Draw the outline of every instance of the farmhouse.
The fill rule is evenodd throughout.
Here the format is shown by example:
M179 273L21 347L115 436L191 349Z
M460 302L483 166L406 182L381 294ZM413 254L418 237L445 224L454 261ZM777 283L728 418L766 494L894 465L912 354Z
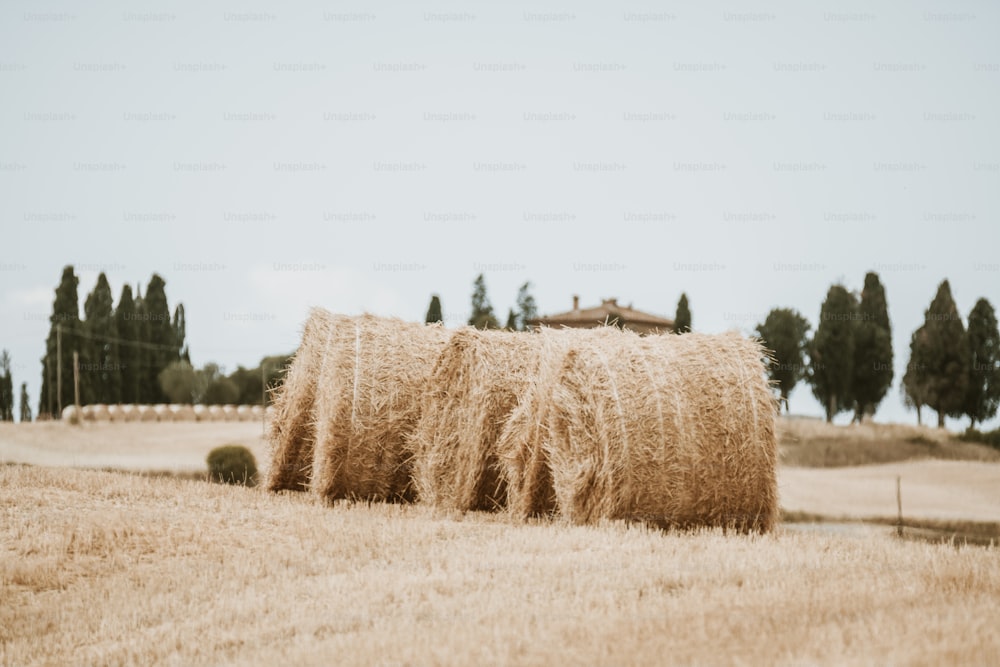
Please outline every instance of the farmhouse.
M528 321L528 325L534 328L544 327L559 328L593 328L606 324L633 331L642 335L653 333L671 333L675 324L672 320L635 309L631 305L625 306L619 304L616 298L603 299L599 306L587 308L580 308L578 295L573 295L573 310L552 315L539 317Z

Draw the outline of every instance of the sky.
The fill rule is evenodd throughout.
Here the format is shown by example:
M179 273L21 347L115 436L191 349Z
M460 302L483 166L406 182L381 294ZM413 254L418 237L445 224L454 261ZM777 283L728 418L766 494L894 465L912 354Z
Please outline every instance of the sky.
M986 2L648 3L447 2L361 3L42 2L10 0L0 8L0 345L12 353L15 386L26 380L35 410L55 286L66 263L77 269L81 304L104 270L117 297L123 283L146 285L154 271L165 279L171 306L184 302L192 362L255 366L263 356L294 350L310 306L423 320L431 295L440 294L448 327L467 320L473 279L482 272L501 322L527 280L543 314L568 310L576 293L585 307L610 297L670 317L682 292L688 294L695 330L751 332L773 307L795 307L816 327L823 297L834 282L860 291L866 271L876 271L885 286L893 328L896 378L875 419L915 423L898 390L910 339L942 280L947 279L963 316L981 296L1000 307L1000 5ZM790 396L793 413L823 414L806 385Z

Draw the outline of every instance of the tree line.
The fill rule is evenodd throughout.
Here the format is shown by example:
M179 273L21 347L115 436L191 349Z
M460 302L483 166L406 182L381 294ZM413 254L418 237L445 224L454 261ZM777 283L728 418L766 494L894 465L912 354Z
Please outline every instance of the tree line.
M61 409L75 402L74 371L78 374L80 404L236 403L259 404L268 398L265 386L276 382L283 372L290 355L266 357L257 369L239 368L227 376L217 364L211 363L196 371L191 366L183 304L179 303L171 310L166 293L166 281L155 272L143 292L125 283L116 304L106 275L102 272L85 300L81 320L78 293L79 280L71 264L64 268L55 296L42 364L42 380L38 411L39 418L58 417ZM9 372L9 356L0 357L0 418L7 418ZM22 384L21 421L31 421L26 384ZM74 369L74 351L78 363Z
M894 375L892 337L885 291L876 272L867 273L859 295L838 284L831 286L821 307L819 324L814 335L809 337L810 323L794 309L774 308L755 329L774 357L768 360L768 372L779 391L787 412L789 393L801 379L810 385L813 394L824 407L827 421L843 411L852 411L855 422L873 414L891 387ZM923 406L936 411L938 426L943 428L945 417L968 417L972 427L995 416L1000 405L1000 334L994 309L988 300L980 298L967 317L967 327L956 307L948 280L943 281L924 315L924 323L912 334L909 361L901 384L905 405L916 409L921 424Z

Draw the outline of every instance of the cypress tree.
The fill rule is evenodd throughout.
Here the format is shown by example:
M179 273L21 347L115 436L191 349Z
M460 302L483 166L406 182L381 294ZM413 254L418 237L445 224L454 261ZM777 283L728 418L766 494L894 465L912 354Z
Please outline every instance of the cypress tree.
M677 305L674 323L674 332L680 334L691 331L692 318L686 293L682 293Z
M974 428L977 422L983 422L995 416L1000 405L1000 333L994 309L988 300L980 298L968 316L968 340L970 355L970 372L964 412L970 419L970 427Z
M935 297L925 314L924 326L927 338L926 403L938 413L938 428L944 428L946 416L958 417L963 414L967 395L970 365L968 341L963 323L951 294L949 282L945 279L939 287Z
M124 284L114 315L116 330L116 337L122 341L119 346L119 362L121 370L121 402L129 404L139 403L139 359L140 353L136 345L139 341L139 322L137 318L136 307L130 284Z
M166 283L159 275L154 273L147 287L144 302L145 310L144 317L147 327L147 340L150 345L148 356L149 364L146 370L146 380L152 403L162 403L168 400L159 383L158 376L171 362L179 360L179 353L176 347L175 332L172 323L165 288Z
M425 323L430 324L439 323L443 323L442 309L439 295L433 294L425 318Z
M922 407L927 405L928 389L927 368L929 352L927 335L925 326L921 326L911 334L910 351L910 356L902 382L902 388L905 406L916 408L918 423L922 425Z
M522 331L527 331L529 327L529 321L538 318L537 304L533 296L530 292L531 286L531 282L525 282L519 289L517 297L517 311L515 314L515 321L516 329Z
M80 338L78 333L80 329L78 287L79 279L75 275L73 265L67 265L63 270L60 282L56 289L52 315L50 317L50 331L46 341L46 352L43 358L43 367L42 390L39 397L39 413L58 418L60 409L74 403L73 375L73 350L81 352ZM61 329L61 362L58 354ZM61 374L61 395L58 394Z
M494 314L493 308L488 298L484 275L480 273L474 282L474 289L471 301L471 313L468 323L476 328L485 329L499 329L500 326Z
M32 413L29 401L26 382L22 382L20 397L20 423L27 423L32 421Z
M870 271L865 277L854 335L854 354L851 390L855 403L855 420L859 422L866 416L872 416L889 389L894 375L891 329L884 289L876 273Z
M9 421L14 421L14 399L13 382L11 372L11 361L9 353L6 349L0 352L0 422Z
M84 304L85 319L83 327L85 333L84 346L85 352L80 374L81 380L81 397L86 396L83 403L103 403L108 404L121 402L121 393L122 381L119 354L118 333L114 316L113 299L110 286L103 271L99 276L95 287L87 297Z
M816 332L809 346L810 363L807 376L814 395L824 407L827 421L831 422L835 414L852 408L854 402L850 392L853 369L855 321L857 317L857 300L847 289L838 284L831 287L821 308L820 321Z
M772 309L763 323L756 326L757 334L764 342L767 348L772 351L774 359L768 363L767 370L771 380L777 384L781 398L788 413L788 396L799 380L803 379L806 373L805 356L807 345L807 337L810 327L809 322L796 311L792 309Z

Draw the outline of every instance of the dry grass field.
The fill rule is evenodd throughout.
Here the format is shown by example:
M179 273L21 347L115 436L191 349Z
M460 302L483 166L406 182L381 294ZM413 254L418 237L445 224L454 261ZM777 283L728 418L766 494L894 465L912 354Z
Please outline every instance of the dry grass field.
M245 444L267 465L260 423L0 425L0 664L565 664L995 664L1000 662L1000 552L997 547L954 546L896 539L889 525L789 524L765 538L724 535L718 531L667 533L614 522L584 528L541 521L523 525L489 513L440 514L421 506L339 503L330 507L305 494L280 495L183 479L75 468L101 468L189 474L204 470L207 451L223 443ZM971 521L969 532L1000 528L1000 465L993 449L952 443L942 432L889 426L831 427L809 419L778 421L784 463L778 468L781 505L792 515L884 519L895 515L895 476L903 478L904 515L954 526ZM839 439L862 463L888 455L890 463L830 468L828 451Z
M345 504L326 507L304 494L274 496L258 490L128 474L8 465L0 467L0 663L7 665L88 664L664 664L996 664L1000 659L1000 559L996 548L938 546L897 540L880 533L859 537L784 531L765 537L741 537L714 532L670 534L618 524L584 527L550 524L515 525L493 515L436 516L420 506Z

